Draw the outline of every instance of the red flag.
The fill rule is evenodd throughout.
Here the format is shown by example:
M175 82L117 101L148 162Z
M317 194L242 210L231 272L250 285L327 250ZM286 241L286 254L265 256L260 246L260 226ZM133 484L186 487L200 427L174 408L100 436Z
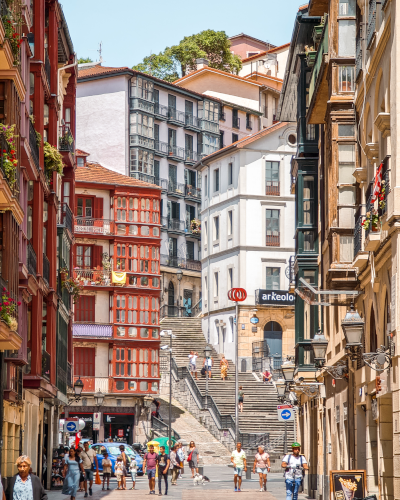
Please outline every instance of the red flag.
M382 180L382 173L383 163L381 163L376 173L374 183L372 196L371 203L373 203L376 201L381 190Z
M76 449L79 445L79 444L81 437L81 432L78 432L77 434L76 432L75 448Z

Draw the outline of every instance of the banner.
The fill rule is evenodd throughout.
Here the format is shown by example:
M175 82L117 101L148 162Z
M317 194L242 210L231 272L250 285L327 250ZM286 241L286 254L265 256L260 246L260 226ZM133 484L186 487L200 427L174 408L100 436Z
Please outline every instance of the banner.
M126 273L124 272L116 272L112 271L112 283L121 284L125 284L126 282Z

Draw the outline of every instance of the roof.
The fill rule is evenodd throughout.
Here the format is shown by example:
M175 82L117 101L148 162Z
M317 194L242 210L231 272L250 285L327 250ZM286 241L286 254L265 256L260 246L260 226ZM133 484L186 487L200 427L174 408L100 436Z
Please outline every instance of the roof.
M298 11L301 11L307 8L309 4L307 3L308 4L301 5L298 9Z
M273 132L289 124L286 122L278 122L269 127L265 128L258 132L245 137L207 156L195 164L195 167L217 157L225 154L235 149L243 149L248 145L261 138L268 135Z
M107 67L101 66L101 62L100 64L87 68L78 68L79 72L78 73L78 80L84 78L102 75L108 75L121 73L133 71L127 67Z
M84 152L83 150L77 149L75 151L75 156L90 156L90 153Z
M231 37L228 37L229 40L233 40L234 39L243 37L251 39L269 46L272 47L274 47L274 45L270 43L263 40L258 39L249 35L242 33L241 34L235 35Z
M264 51L254 55L247 58L242 59L242 63L248 62L264 56L269 53L274 53L280 50L290 47L290 42L283 45L276 47L273 48L267 51Z
M185 81L194 76L198 76L201 73L210 72L219 74L242 81L260 86L262 86L262 84L247 79L231 73L220 70L207 66L198 70L191 72L183 77L182 77L174 82L174 84L178 84ZM282 80L276 79L280 81Z
M283 82L283 80L279 78L268 75L265 75L261 73L253 72L246 75L242 78L249 80L252 76L256 75L264 78L267 79L281 83Z
M160 189L159 186L126 176L106 168L97 163L87 162L85 167L78 167L75 171L75 178L76 182L83 182L93 184L104 184L120 186L125 186Z

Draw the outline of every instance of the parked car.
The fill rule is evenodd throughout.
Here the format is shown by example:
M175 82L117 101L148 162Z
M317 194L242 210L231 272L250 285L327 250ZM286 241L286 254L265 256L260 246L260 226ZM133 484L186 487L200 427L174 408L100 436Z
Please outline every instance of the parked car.
M108 457L111 461L112 465L112 473L114 474L115 469L115 465L117 458L120 454L120 445L123 444L125 448L125 452L129 459L135 459L137 463L137 471L138 475L143 475L143 459L138 452L129 445L125 443L117 442L108 442L106 443L95 443L90 447L96 452L99 465L99 472L103 471L102 463L104 456L104 454L107 450Z

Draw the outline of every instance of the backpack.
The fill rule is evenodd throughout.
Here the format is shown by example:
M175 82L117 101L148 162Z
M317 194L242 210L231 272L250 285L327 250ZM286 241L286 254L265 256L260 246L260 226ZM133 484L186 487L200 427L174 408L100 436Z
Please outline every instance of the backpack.
M303 465L303 457L304 456L300 455L300 462L301 468ZM294 455L290 454L287 462L288 466L290 465L290 461L292 456ZM303 468L302 473L304 479L305 474L305 470ZM285 469L283 473L283 477L285 477L286 469ZM303 482L303 479L302 480Z

